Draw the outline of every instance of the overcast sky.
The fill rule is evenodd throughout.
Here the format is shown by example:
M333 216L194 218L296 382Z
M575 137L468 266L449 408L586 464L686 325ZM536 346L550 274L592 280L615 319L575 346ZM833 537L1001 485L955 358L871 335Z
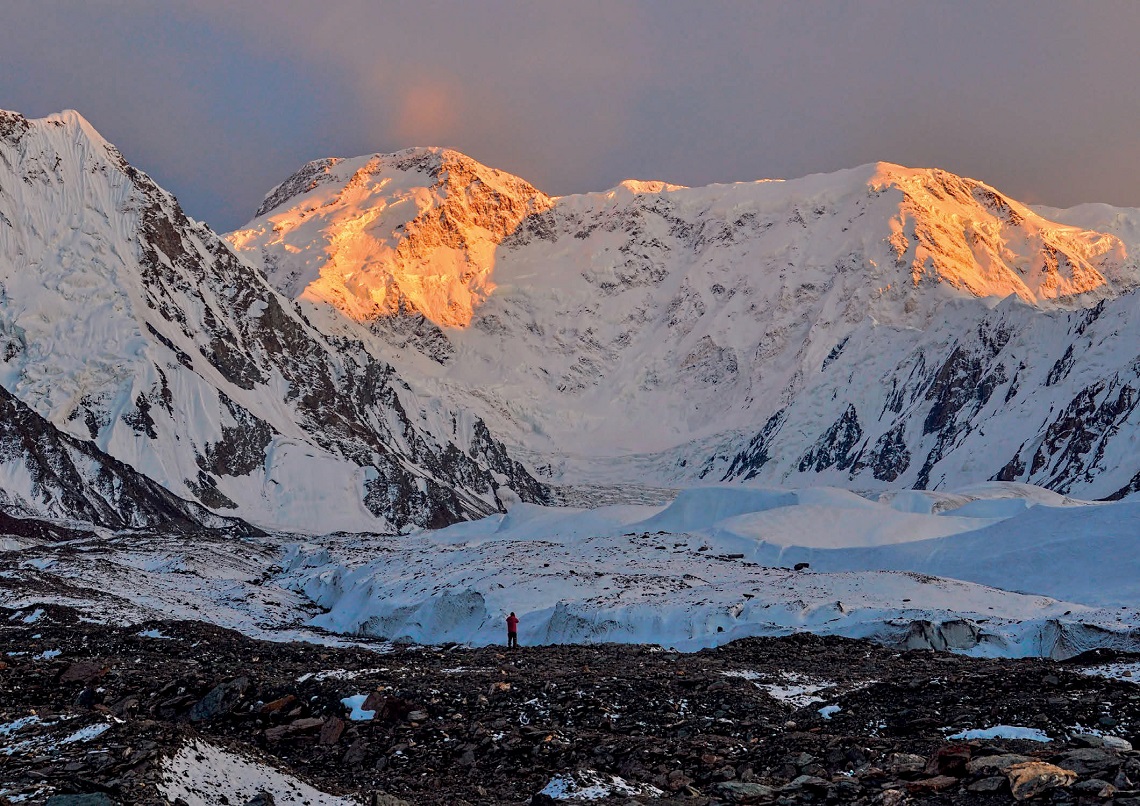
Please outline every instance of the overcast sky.
M412 145L446 145L516 174L553 195L605 189L627 177L694 185L829 171L878 160L943 168L983 180L1023 201L1066 206L1089 200L1140 207L1140 3L1023 1L769 2L566 0L415 2L251 0L84 0L4 0L0 21L0 106L34 116L77 108L134 163L176 194L190 214L225 232L246 222L266 191L311 158L394 151Z

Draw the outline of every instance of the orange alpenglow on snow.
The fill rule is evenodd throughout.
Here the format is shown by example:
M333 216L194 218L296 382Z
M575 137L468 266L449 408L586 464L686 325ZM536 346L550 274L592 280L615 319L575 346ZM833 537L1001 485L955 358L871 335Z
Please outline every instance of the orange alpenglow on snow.
M868 185L873 192L900 191L904 197L897 216L890 220L890 243L895 253L896 265L909 268L911 282L916 286L925 280L944 283L978 297L1005 297L1013 294L1032 304L1099 291L1111 283L1092 265L1111 257L1122 263L1126 256L1123 244L1114 236L1056 224L982 183L936 169L912 169L880 162Z
M290 262L287 277L273 280L296 298L327 302L359 322L397 314L420 314L438 326L467 327L475 310L496 288L491 279L497 245L527 216L549 208L554 201L519 178L486 167L455 151L432 148L344 160L332 159L313 162L273 193L293 192L301 195L228 237L242 251L282 249L296 259Z

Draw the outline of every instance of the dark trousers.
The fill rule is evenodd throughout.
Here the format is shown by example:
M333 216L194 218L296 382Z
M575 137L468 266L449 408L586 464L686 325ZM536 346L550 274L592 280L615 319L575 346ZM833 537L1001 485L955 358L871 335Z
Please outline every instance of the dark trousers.
M518 648L518 643L517 632L508 632L507 637L507 642L508 648Z

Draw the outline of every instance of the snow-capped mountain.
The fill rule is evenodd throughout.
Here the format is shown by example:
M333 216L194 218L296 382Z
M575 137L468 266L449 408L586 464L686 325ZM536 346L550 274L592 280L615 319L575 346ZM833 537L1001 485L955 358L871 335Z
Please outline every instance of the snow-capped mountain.
M823 483L864 488L957 485L990 478L1030 481L1091 497L1117 494L1134 481L1140 462L1131 458L1134 370L1130 339L1140 266L1130 250L1132 230L1120 223L1111 231L1051 220L974 179L883 163L790 181L766 181L693 188L630 180L607 192L554 198L452 150L412 149L394 154L311 162L269 194L251 223L226 237L326 330L359 339L375 357L391 362L421 392L478 413L509 445L555 479L660 482L744 477L798 485Z
M77 113L67 112L38 120L0 112L0 386L60 430L99 449L181 497L263 526L305 530L385 530L438 525L499 510L507 499L541 500L543 489L508 456L479 419L441 408L436 417L451 424L447 434L429 433L418 423L420 403L392 369L351 340L323 335L207 227L186 217L173 197L132 166ZM83 506L59 513L50 494L32 485L21 499L22 512L81 518ZM19 476L21 457L6 450L3 472ZM87 459L85 484L102 471L95 459Z

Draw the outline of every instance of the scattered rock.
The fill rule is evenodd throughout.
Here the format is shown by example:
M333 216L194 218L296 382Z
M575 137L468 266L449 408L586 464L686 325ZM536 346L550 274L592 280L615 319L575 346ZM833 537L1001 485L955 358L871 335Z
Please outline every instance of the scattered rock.
M320 736L319 740L322 745L333 745L337 744L345 728L345 721L337 717L330 717L324 722L320 732Z
M926 769L927 759L923 756L910 753L891 753L886 759L882 769L895 776L904 777L921 774Z
M1060 754L1057 758L1058 763L1082 776L1118 769L1122 760L1115 752L1104 748L1080 748Z
M102 677L109 671L109 667L97 661L91 660L83 660L72 663L59 677L61 683L69 683L76 682L89 683Z
M1110 735L1106 735L1102 737L1103 746L1110 749L1123 752L1133 751L1133 746L1131 742L1122 738Z
M287 709L296 703L297 699L293 694L289 694L264 704L259 708L259 712L263 714L272 714Z
M1002 775L1000 776L992 776L983 778L972 783L967 786L967 790L973 792L994 792L1006 787L1008 782L1006 776Z
M715 791L732 803L748 803L759 800L768 800L775 799L781 790L758 783L726 782L715 785Z
M1078 778L1076 772L1043 762L1032 761L1013 765L1006 773L1013 796L1016 800L1026 800L1054 788L1068 786Z
M971 758L972 750L969 745L956 744L940 748L935 751L925 769L927 773L943 776L963 777L966 773L967 765Z
M1033 761L1030 757L1018 754L999 754L972 758L966 765L966 772L971 775L992 775L999 772L1004 775L1009 768L1015 765Z
M1073 725L1092 725L1109 709L1129 736L1138 733L1134 686L1074 673L1063 663L969 658L930 652L902 652L863 642L806 635L746 640L691 655L620 645L531 647L516 655L485 649L395 647L380 660L373 650L257 642L228 631L188 622L154 624L170 641L138 641L136 629L72 622L55 627L48 615L28 629L6 621L0 607L0 626L5 643L63 650L69 661L16 659L0 675L0 747L28 748L4 758L6 796L37 802L88 786L112 799L152 806L165 803L154 786L163 763L191 734L296 774L324 791L369 802L423 806L535 802L535 791L548 782L589 770L628 802L692 806L716 804L887 806L933 803L990 806L1035 792L1087 806L1114 798L1118 805L1136 797L1131 780L1140 777L1140 760L1119 737L1069 736ZM1002 739L947 743L942 725L1031 724L1058 738L1046 746ZM793 681L828 684L828 700L842 700L844 720L818 721L814 705L797 706L772 697L765 685ZM365 691L374 720L347 721L342 698ZM64 674L79 663L74 680L63 685ZM383 794L361 788L382 781ZM313 668L344 671L317 676ZM1052 777L1031 772L1060 768Z
M1094 778L1089 780L1080 781L1072 785L1072 790L1081 795L1102 798L1110 798L1117 792L1117 788L1112 784L1104 780Z
M955 788L959 785L959 780L954 777L942 775L932 777L911 782L907 784L907 791L912 794L921 795L940 792Z

